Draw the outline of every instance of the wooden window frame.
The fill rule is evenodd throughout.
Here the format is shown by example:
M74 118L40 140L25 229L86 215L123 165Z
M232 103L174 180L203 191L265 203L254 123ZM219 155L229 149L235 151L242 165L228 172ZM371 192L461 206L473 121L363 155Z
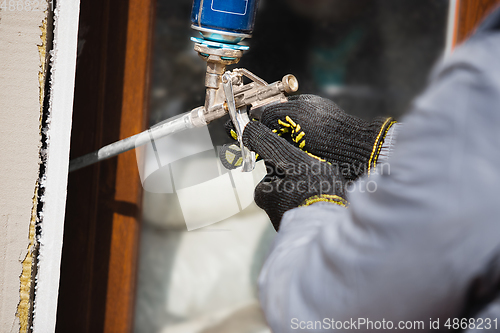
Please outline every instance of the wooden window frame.
M117 157L74 172L69 175L56 329L59 332L130 332L133 328L134 303L141 213L142 191L135 154L133 150ZM87 0L81 2L79 30L79 40L71 144L71 159L83 155L110 143L143 131L148 125L148 107L150 64L154 16L154 0Z
M479 23L493 10L500 5L500 0L457 0L456 4L454 29L453 40L453 45L455 46L465 41L474 31Z

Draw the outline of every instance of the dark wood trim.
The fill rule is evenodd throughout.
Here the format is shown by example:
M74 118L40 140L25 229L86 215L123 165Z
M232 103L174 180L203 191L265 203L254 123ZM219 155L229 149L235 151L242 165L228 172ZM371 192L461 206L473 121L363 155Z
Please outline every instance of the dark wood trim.
M69 174L67 203L56 330L60 332L131 332L133 325L134 303L141 210L142 190L134 151L130 151L117 157ZM154 0L89 0L81 2L79 29L79 40L71 146L71 159L95 150L107 144L140 132L146 128L148 120L149 72L154 15Z
M458 45L468 38L474 31L477 26L487 14L497 6L500 5L500 0L458 0L457 5L458 6L456 14L455 22L454 45Z
M138 171L135 151L129 151L119 156L117 161L115 193L114 202L115 208L109 265L108 288L106 306L105 332L126 332L132 330L135 304L135 293L137 266L137 256L140 232L138 221L140 217L140 209L142 201L142 188ZM136 134L144 130L148 123L149 70L151 54L151 44L154 20L152 6L152 0L129 0L127 37L120 131L120 139Z

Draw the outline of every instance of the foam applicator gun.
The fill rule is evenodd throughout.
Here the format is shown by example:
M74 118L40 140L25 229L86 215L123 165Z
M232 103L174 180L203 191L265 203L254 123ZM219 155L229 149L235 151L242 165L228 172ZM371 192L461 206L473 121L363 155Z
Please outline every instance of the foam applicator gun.
M246 69L235 69L227 72L225 66L238 63L244 52L249 47L239 43L245 38L251 37L257 3L257 0L194 0L192 12L192 28L200 32L200 38L191 37L195 44L194 49L207 64L207 68L205 80L206 92L205 104L169 121L153 127L146 131L106 146L94 152L75 159L70 162L70 172L112 157L165 136L191 128L205 126L212 121L229 113L238 135L243 160L242 171L252 171L255 164L255 155L243 146L241 139L244 128L249 121L248 111L254 109L271 104L288 101L285 93L291 93L298 90L298 80L292 75L285 75L282 80L269 84ZM244 84L244 76L251 82Z

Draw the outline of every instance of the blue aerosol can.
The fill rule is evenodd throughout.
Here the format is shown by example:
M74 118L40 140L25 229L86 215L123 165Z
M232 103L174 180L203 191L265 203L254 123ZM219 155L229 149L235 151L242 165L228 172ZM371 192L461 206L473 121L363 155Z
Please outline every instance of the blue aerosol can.
M250 37L253 30L258 0L194 0L191 15L192 28L199 31L205 39L218 42L227 43L237 43L243 39Z

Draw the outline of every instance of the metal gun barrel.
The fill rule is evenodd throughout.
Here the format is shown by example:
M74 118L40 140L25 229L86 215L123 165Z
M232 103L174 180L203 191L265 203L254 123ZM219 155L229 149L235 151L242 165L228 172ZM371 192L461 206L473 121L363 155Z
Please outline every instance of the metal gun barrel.
M105 146L96 151L74 159L70 161L69 172L75 171L82 168L98 162L115 156L127 151L143 145L156 139L194 127L191 117L191 112L188 112L179 117L158 124L143 132Z

